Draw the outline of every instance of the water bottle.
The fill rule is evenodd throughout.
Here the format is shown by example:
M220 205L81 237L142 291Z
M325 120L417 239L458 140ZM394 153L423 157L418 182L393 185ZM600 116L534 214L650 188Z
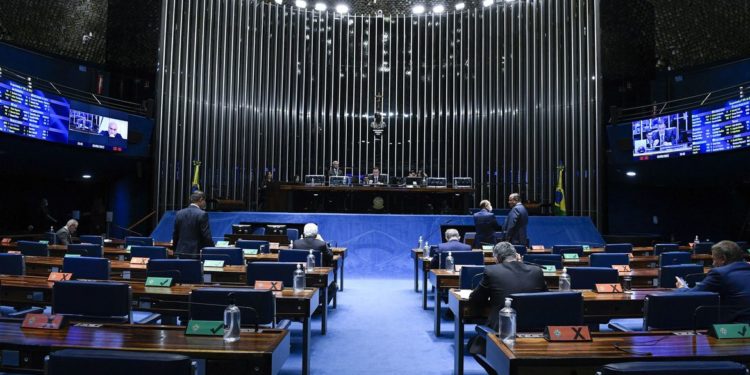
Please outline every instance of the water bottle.
M52 245L56 244L56 242L57 238L56 233L53 226L50 226L50 230L52 243L51 243Z
M302 269L302 265L298 263L297 268L294 272L293 283L293 291L296 293L304 291L305 287L305 275Z
M425 257L429 257L430 255L430 253L429 242L427 241L424 242L423 255Z
M224 312L224 333L223 337L224 341L229 343L238 341L240 338L240 327L241 323L240 318L240 310L235 304L233 299L226 308Z
M516 331L516 311L511 306L512 298L505 298L505 307L499 311L499 332L500 338L506 345L510 346L515 343Z
M697 234L694 239L694 244L696 244L696 245L700 242L699 237Z
M563 292L568 291L570 291L571 285L570 277L567 273L567 269L563 268L562 274L560 275L559 282L559 291Z
M454 271L455 268L454 263L454 259L452 256L452 252L449 251L445 261L445 269L452 271Z
M315 262L315 257L313 253L313 250L309 250L309 253L307 257L306 266L309 271L311 271L315 268L316 260Z
M423 238L420 234L418 241L418 249L422 249L423 247Z

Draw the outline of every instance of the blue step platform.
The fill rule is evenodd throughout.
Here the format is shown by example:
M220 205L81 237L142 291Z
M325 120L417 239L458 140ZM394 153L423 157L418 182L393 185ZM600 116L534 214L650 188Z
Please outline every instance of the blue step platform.
M231 232L231 225L238 222L303 223L313 222L318 224L320 233L326 241L338 246L350 248L346 262L347 277L358 277L407 278L413 275L413 262L410 258L410 249L416 247L419 235L425 236L432 245L441 241L440 226L452 224L459 225L473 225L473 218L468 215L393 215L260 212L209 212L210 224L214 240L223 240L223 235ZM550 248L555 244L576 244L593 246L603 246L604 241L590 219L586 217L532 216L529 220L528 233L533 245L543 245ZM170 210L164 214L151 236L157 241L171 241L175 212ZM501 225L505 217L497 217Z

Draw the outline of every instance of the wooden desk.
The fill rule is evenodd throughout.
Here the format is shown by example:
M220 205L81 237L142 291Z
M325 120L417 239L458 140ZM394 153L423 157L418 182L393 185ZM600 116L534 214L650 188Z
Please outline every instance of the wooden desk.
M113 260L119 260L121 261L130 259L130 252L126 249L118 247L110 247L106 246L102 248L104 257ZM67 252L67 245L48 245L49 255L55 257L64 257ZM5 251L18 251L17 243L13 243L0 246ZM173 254L172 250L167 249L168 255L172 258Z
M11 371L20 369L44 371L44 357L53 351L66 348L124 350L144 352L164 352L185 355L192 358L206 360L206 374L248 373L259 374L276 374L289 356L290 344L290 333L285 330L267 329L260 332L243 332L239 341L226 344L221 336L184 336L185 327L165 326L106 325L99 327L81 327L74 325L58 330L21 329L19 321L4 320L0 322L0 347L6 355L8 351L19 353L19 366L3 366L2 370Z
M422 307L426 310L427 309L428 279L429 272L431 268L431 258L421 257L420 255L417 259L419 266L422 270L423 278ZM485 256L484 261L484 265L495 264L496 260L491 256L489 257Z

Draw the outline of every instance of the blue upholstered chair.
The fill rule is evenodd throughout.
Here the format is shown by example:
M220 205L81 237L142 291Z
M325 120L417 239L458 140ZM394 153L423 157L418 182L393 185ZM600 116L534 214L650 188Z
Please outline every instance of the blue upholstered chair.
M295 228L287 228L287 236L290 242L292 242L295 240L299 239L300 235L299 234L299 230Z
M82 375L100 375L104 371L109 375L161 375L165 374L184 375L197 375L197 367L190 358L182 355L166 353L157 353L126 351L102 350L65 349L50 353L46 361L46 375L67 375L71 374Z
M524 256L527 252L528 248L524 245L513 245L516 251L519 255Z
M269 241L255 240L243 240L241 239L236 241L235 246L242 249L253 249L258 250L258 253L269 253L270 249L270 245Z
M131 257L140 257L152 259L168 259L168 252L165 247L157 246L144 246L136 245L131 247L131 252L130 250Z
M609 322L609 327L621 331L676 330L685 330L704 329L715 323L719 323L719 294L711 292L672 292L649 295L644 299L644 317L633 319L614 319Z
M474 240L476 236L476 232L466 232L464 235L463 242L467 244L468 240Z
M225 265L244 265L245 263L243 251L241 248L225 247L206 247L202 249L201 254L202 256L207 255L224 255L226 258Z
M466 265L461 267L459 274L459 289L473 289L480 283L485 267L486 266L480 265Z
M287 262L306 263L308 255L310 250L304 249L297 249L293 250L279 250L278 262ZM312 250L315 257L315 261L316 267L322 267L322 256L320 250Z
M103 258L103 249L101 245L89 244L68 244L66 254L77 254L82 256Z
M454 265L484 265L484 255L482 251L452 251L451 254L454 260ZM444 270L445 266L445 260L448 256L448 252L440 252L440 261L439 268Z
M20 254L16 254L0 253L0 274L5 275L25 275L25 267L24 256Z
M628 254L620 253L593 253L589 255L589 266L594 267L605 267L610 268L614 265L629 265L630 258Z
M259 227L254 227L252 230L252 234L255 235L265 235L266 231L266 228L262 226L257 226Z
M17 245L17 249L25 256L49 256L48 245L44 243L29 241L18 241Z
M570 267L566 269L571 279L571 289L594 289L596 283L619 283L618 271L612 268L598 267Z
M584 253L583 245L553 245L552 252L554 254L565 254L569 253L576 254L580 257L582 257Z
M659 255L659 268L670 265L689 264L692 262L692 254L688 252L682 251L677 251L673 252L664 252Z
M697 283L702 282L705 278L707 274L700 272L702 273L689 274L685 275L684 279L687 283L689 288L695 287Z
M203 269L202 264L199 260L191 259L156 259L150 260L147 266L147 271L149 276L159 276L172 277L175 283L188 284L203 284Z
M535 264L540 266L547 265L554 265L556 269L562 269L562 255L558 254L544 254L528 253L522 258L525 263Z
M517 312L516 323L518 332L542 332L547 325L579 325L583 324L583 299L580 292L540 292L538 293L522 293L512 294L508 297L512 298L512 306Z
M632 253L633 247L633 245L629 243L619 243L615 244L606 244L604 250L605 253Z
M110 276L110 261L104 258L90 257L67 257L63 259L63 271L67 273L72 273L72 279L78 279L109 280Z
M695 254L711 254L711 248L713 247L714 243L715 242L700 242L696 244L695 243L694 250L693 248Z
M274 262L252 262L247 265L246 271L247 275L247 284L251 286L255 286L255 281L259 280L270 281L282 281L285 286L289 286L293 285L293 278L294 272L297 268L298 263Z
M698 361L691 360L687 361L670 361L636 362L627 362L608 364L597 370L596 375L702 375L706 374L719 375L748 375L748 369L743 365L739 363L727 361Z
M52 313L71 316L76 320L128 323L132 321L131 310L131 293L130 286L126 283L122 283L95 281L67 281L54 283L52 290Z
M431 257L435 255L437 253L438 245L430 245L426 254L423 255L426 257Z
M233 303L240 308L241 317L240 319L241 325L246 327L254 326L257 332L259 325L275 325L275 298L272 290L257 290L245 288L203 288L193 290L190 295L190 306L189 311L191 320L224 320L223 316L226 306Z
M138 245L139 246L153 246L154 242L152 237L144 237L130 236L126 236L125 239L125 247Z
M692 274L703 273L703 266L692 264L683 264L679 265L669 265L660 268L659 275L659 287L664 288L676 288L676 281L675 277L679 276L683 278L687 275Z
M653 247L654 255L658 257L661 253L668 252L679 251L679 246L678 244L670 243L659 243L661 244L655 244Z
M92 244L102 246L104 245L103 237L102 236L94 235L80 235L79 238L80 242L86 244Z

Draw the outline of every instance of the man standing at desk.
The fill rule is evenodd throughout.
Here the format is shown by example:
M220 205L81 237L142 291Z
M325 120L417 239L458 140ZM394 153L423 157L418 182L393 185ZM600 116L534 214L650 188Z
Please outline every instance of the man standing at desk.
M481 249L483 245L493 245L496 243L495 232L498 226L495 215L492 212L492 207L490 201L486 200L482 200L479 205L480 211L474 214L473 216L476 234L473 244L474 244L473 248Z
M329 176L329 177L340 176L344 176L344 174L343 170L339 169L339 162L335 160L332 163L330 168L328 172Z
M304 236L302 239L294 240L292 244L293 249L298 250L317 250L321 252L322 267L330 267L333 259L333 254L327 243L317 238L318 236L318 226L313 223L309 223L304 226L303 231Z
M211 234L208 215L204 210L206 206L205 194L201 191L197 190L190 195L191 204L187 207L177 212L175 219L173 235L173 239L175 247L175 253L178 258L196 259L199 258L200 250L204 247L209 247L214 245Z
M515 245L521 245L528 246L527 230L528 220L528 212L521 202L521 196L517 193L509 194L508 203L511 208L504 225L505 236L505 240Z
M56 233L56 243L62 245L68 245L72 243L72 236L76 231L78 226L78 222L74 219L70 219L65 226L60 229Z

